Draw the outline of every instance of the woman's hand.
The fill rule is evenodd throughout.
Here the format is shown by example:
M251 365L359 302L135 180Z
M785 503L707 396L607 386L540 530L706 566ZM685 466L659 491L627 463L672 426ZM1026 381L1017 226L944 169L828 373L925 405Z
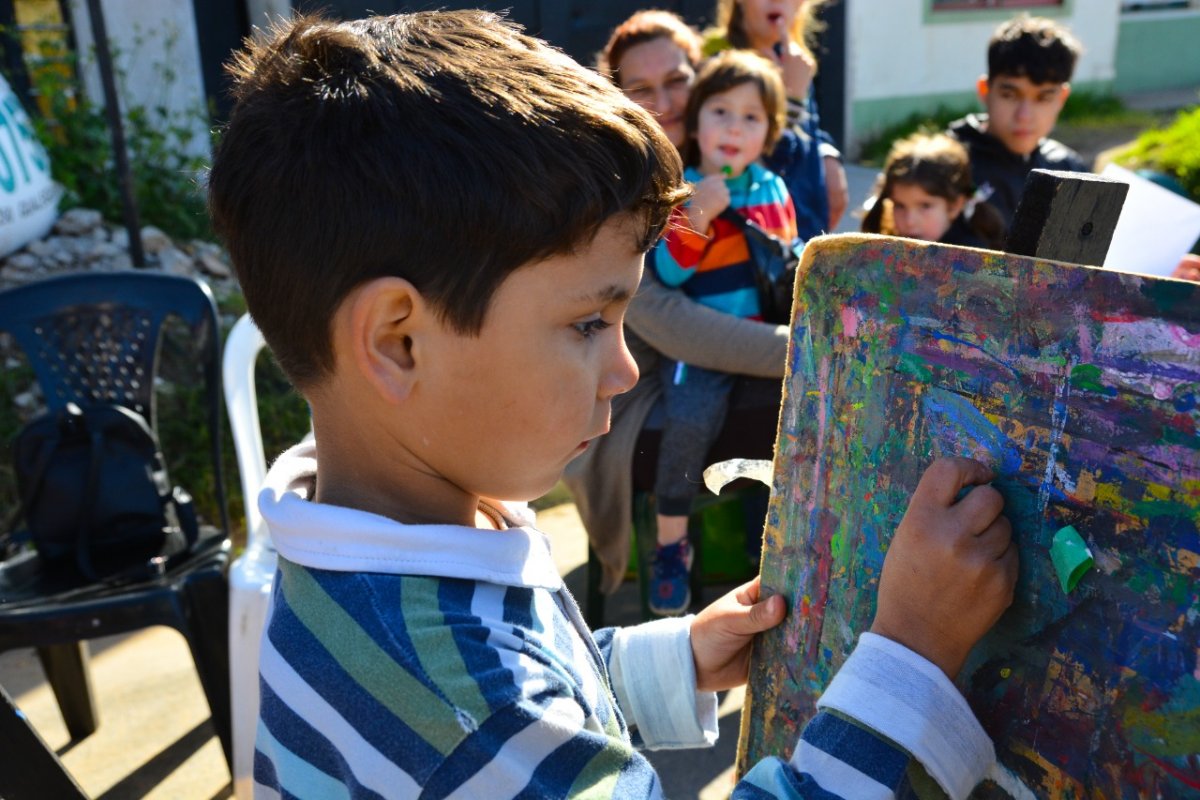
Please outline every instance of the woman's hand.
M786 605L782 596L776 595L765 599L761 598L760 579L756 579L723 596L700 612L692 623L691 639L698 691L721 691L745 684L748 678L749 662L752 641L756 635L777 625L785 617Z
M686 213L690 227L697 232L704 233L712 223L713 219L730 206L731 200L729 190L722 175L709 175L695 185L693 195L686 209Z

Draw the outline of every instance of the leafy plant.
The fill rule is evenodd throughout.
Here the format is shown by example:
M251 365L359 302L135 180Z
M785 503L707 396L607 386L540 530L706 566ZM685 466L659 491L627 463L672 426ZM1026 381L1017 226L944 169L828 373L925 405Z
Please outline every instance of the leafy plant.
M142 223L155 225L176 238L213 238L203 196L196 178L206 166L205 159L194 154L194 120L203 116L200 110L183 114L171 111L163 104L151 107L123 105L127 151L131 167L134 194ZM75 56L65 56L70 69L38 69L31 76L44 113L33 120L37 134L50 156L52 175L66 190L60 205L64 209L81 206L99 209L106 218L117 223L122 219L121 199L107 116L103 107L89 99L80 88L75 71ZM177 79L173 71L161 65L156 68L167 92ZM124 76L117 66L118 79L124 84ZM113 62L119 64L118 53L114 53Z
M1077 91L1070 94L1059 117L1059 122L1068 126L1080 126L1144 125L1153 122L1153 115L1129 109L1116 95L1081 91ZM882 166L893 143L916 132L933 133L944 131L950 123L970 113L982 111L977 105L953 108L941 106L930 112L913 114L901 121L883 129L862 143L862 161L870 166Z
M863 163L870 166L882 167L890 149L896 141L918 132L933 133L944 131L950 123L977 109L964 107L952 108L940 105L929 113L915 113L898 122L884 128L871 137L862 141L860 158Z
M1151 169L1171 176L1184 188L1193 199L1200 201L1200 105L1180 112L1168 126L1144 131L1131 147L1116 156L1116 162L1133 169Z

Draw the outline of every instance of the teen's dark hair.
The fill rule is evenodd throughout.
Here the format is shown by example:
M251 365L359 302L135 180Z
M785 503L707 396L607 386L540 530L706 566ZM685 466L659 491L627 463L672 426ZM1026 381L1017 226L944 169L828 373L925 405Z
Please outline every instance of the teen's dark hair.
M314 383L334 368L330 320L347 293L363 282L386 275L408 279L455 331L478 334L495 289L515 269L588 243L607 219L627 212L640 222L638 247L649 248L659 236L673 207L687 197L678 155L652 117L623 96L612 83L491 13L475 11L416 13L338 23L309 15L282 24L261 41L251 41L229 64L236 104L216 150L209 180L209 207L216 228L226 241L250 311L287 376L301 389Z
M685 107L684 121L687 139L682 149L683 163L689 166L698 166L701 160L697 139L699 111L709 98L750 82L757 87L767 114L768 126L764 152L769 153L777 141L786 123L786 94L779 71L771 62L751 51L725 50L702 64Z
M1065 83L1070 81L1078 58L1082 51L1081 45L1069 30L1050 19L1022 15L1003 24L993 33L988 46L988 76L989 82L1001 76L1026 77L1034 84Z
M968 153L962 144L946 134L917 133L896 142L891 149L873 194L874 200L861 225L862 232L896 234L888 219L892 188L898 184L915 185L931 196L940 197L952 203L962 199L970 201L976 192L972 180ZM991 249L1002 249L1005 236L1005 223L998 210L983 199L970 203L963 213L968 227Z

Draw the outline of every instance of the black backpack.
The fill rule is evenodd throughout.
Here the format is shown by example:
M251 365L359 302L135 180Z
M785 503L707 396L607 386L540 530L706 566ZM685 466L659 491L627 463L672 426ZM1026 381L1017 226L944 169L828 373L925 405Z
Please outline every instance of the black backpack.
M790 324L791 318L796 270L800 260L792 244L776 236L731 208L726 208L719 216L735 225L744 233L751 259L755 268L755 275L761 315L764 321L775 324Z
M155 434L140 413L119 405L99 405L82 408L71 402L66 407L33 420L17 436L14 449L16 477L21 501L20 511L39 556L51 568L72 568L90 580L148 577L163 572L170 557L188 551L198 538L198 527L190 496L181 488L171 486Z

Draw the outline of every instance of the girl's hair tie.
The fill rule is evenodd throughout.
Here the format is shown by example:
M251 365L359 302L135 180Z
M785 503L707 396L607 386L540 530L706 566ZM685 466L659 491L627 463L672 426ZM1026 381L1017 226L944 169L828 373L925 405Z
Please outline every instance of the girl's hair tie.
M970 221L978 204L985 202L990 198L994 191L993 187L988 183L984 183L982 186L978 187L974 193L967 201L964 206L963 213L965 220Z

